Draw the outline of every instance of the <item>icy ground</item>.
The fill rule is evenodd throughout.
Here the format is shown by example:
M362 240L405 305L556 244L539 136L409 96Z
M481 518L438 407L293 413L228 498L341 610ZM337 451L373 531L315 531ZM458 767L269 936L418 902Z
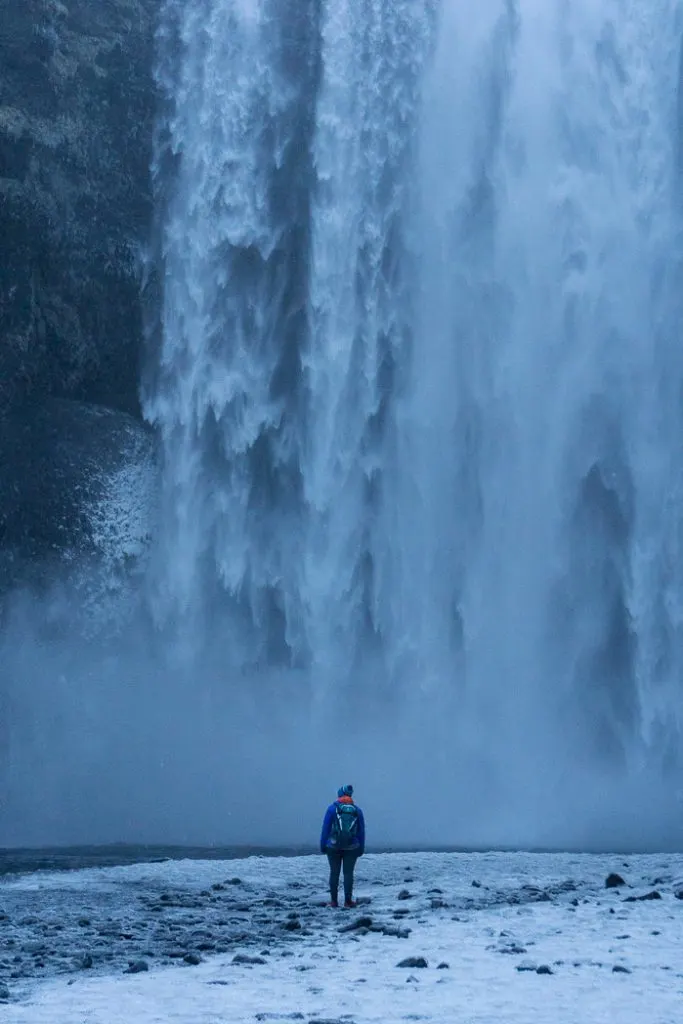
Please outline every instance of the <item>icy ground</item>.
M188 861L8 878L0 884L0 989L10 998L0 1005L2 1024L232 1024L271 1020L330 1021L363 1024L421 1020L441 1024L635 1024L679 1024L683 1019L683 857L500 854L369 854L359 863L357 894L364 902L353 912L323 907L326 862L318 857L260 858L226 862ZM624 876L626 887L605 889L605 878L612 871ZM424 958L428 966L397 966L409 957ZM141 960L150 968L139 973L123 973Z

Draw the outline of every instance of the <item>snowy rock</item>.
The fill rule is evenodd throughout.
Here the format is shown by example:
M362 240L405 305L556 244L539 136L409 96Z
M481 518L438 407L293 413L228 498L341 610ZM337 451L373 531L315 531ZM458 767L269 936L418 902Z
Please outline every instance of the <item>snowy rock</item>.
M386 936L400 938L404 939L409 937L411 930L410 928L401 928L388 925L384 925L379 930Z
M238 954L233 957L232 963L238 965L263 965L268 962L261 956L252 956L245 954Z
M70 579L82 592L82 602L99 615L106 596L124 588L132 569L144 559L156 519L157 470L155 437L145 425L131 415L82 402L53 399L18 411L8 417L0 434L0 537L0 575L3 587L31 580ZM84 574L93 592L85 592Z
M428 967L428 961L423 957L407 957L400 961L396 966L399 968L421 968L423 969Z
M307 1024L353 1024L353 1021L347 1017L342 1018L344 1019L336 1018L311 1018Z
M149 964L144 960L138 960L136 961L131 961L128 967L124 973L129 974L135 974L149 971Z
M626 883L622 876L617 873L610 873L607 877L605 883L605 888L617 888L625 885Z
M516 965L516 970L519 972L536 972L539 966L534 962L530 960L525 960Z

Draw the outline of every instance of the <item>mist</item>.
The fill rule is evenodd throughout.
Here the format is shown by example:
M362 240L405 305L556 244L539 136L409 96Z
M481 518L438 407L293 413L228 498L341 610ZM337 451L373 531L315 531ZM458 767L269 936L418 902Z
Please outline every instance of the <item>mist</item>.
M3 631L2 773L3 787L0 847L121 843L315 849L323 811L344 780L352 781L367 818L373 848L509 848L661 850L681 845L680 800L675 779L577 755L542 709L496 733L465 706L445 708L442 695L418 686L403 694L378 693L372 668L361 672L345 692L327 692L306 672L276 670L226 675L220 642L190 664L143 616L114 637L78 635L74 628L75 595L62 583L52 594L16 596Z

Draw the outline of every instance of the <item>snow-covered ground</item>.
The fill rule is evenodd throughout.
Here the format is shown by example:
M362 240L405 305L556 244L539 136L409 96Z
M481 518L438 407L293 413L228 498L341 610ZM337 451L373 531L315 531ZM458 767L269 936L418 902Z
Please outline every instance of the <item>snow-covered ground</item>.
M0 883L0 984L7 983L11 998L0 1006L2 1024L238 1024L260 1020L344 1021L358 1024L415 1020L452 1024L636 1024L679 1024L683 1019L683 900L675 896L683 886L683 857L499 854L370 854L358 864L357 895L368 901L352 912L325 908L325 862L321 857L259 858L226 862L189 861L13 878ZM130 960L145 959L149 971L124 975L116 943L129 943ZM612 870L623 874L627 887L607 890L604 880ZM50 976L40 981L25 963L38 957ZM425 957L427 967L397 967L406 957ZM259 960L255 963L233 963L239 953ZM25 939L27 927L47 940ZM656 890L662 898L639 899ZM93 966L83 969L83 958L90 956ZM58 958L50 973L50 950ZM201 962L190 967L182 955Z

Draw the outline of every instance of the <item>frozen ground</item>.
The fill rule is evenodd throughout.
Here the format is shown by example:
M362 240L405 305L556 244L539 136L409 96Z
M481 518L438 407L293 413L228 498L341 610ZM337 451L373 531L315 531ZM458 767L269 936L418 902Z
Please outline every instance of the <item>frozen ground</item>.
M418 1020L448 1024L602 1024L678 1024L683 1018L683 900L676 895L683 887L683 857L501 854L402 854L366 856L358 868L358 894L365 902L354 912L323 908L325 863L322 858L256 858L226 862L185 861L9 878L0 883L0 986L7 985L10 999L0 1007L2 1024L223 1024L275 1020L383 1022ZM615 870L629 883L623 888L606 890L605 877ZM397 967L406 957L425 957L427 967ZM145 961L149 971L124 975L128 962ZM255 963L239 963L240 956L256 958ZM657 891L661 898L640 899Z

